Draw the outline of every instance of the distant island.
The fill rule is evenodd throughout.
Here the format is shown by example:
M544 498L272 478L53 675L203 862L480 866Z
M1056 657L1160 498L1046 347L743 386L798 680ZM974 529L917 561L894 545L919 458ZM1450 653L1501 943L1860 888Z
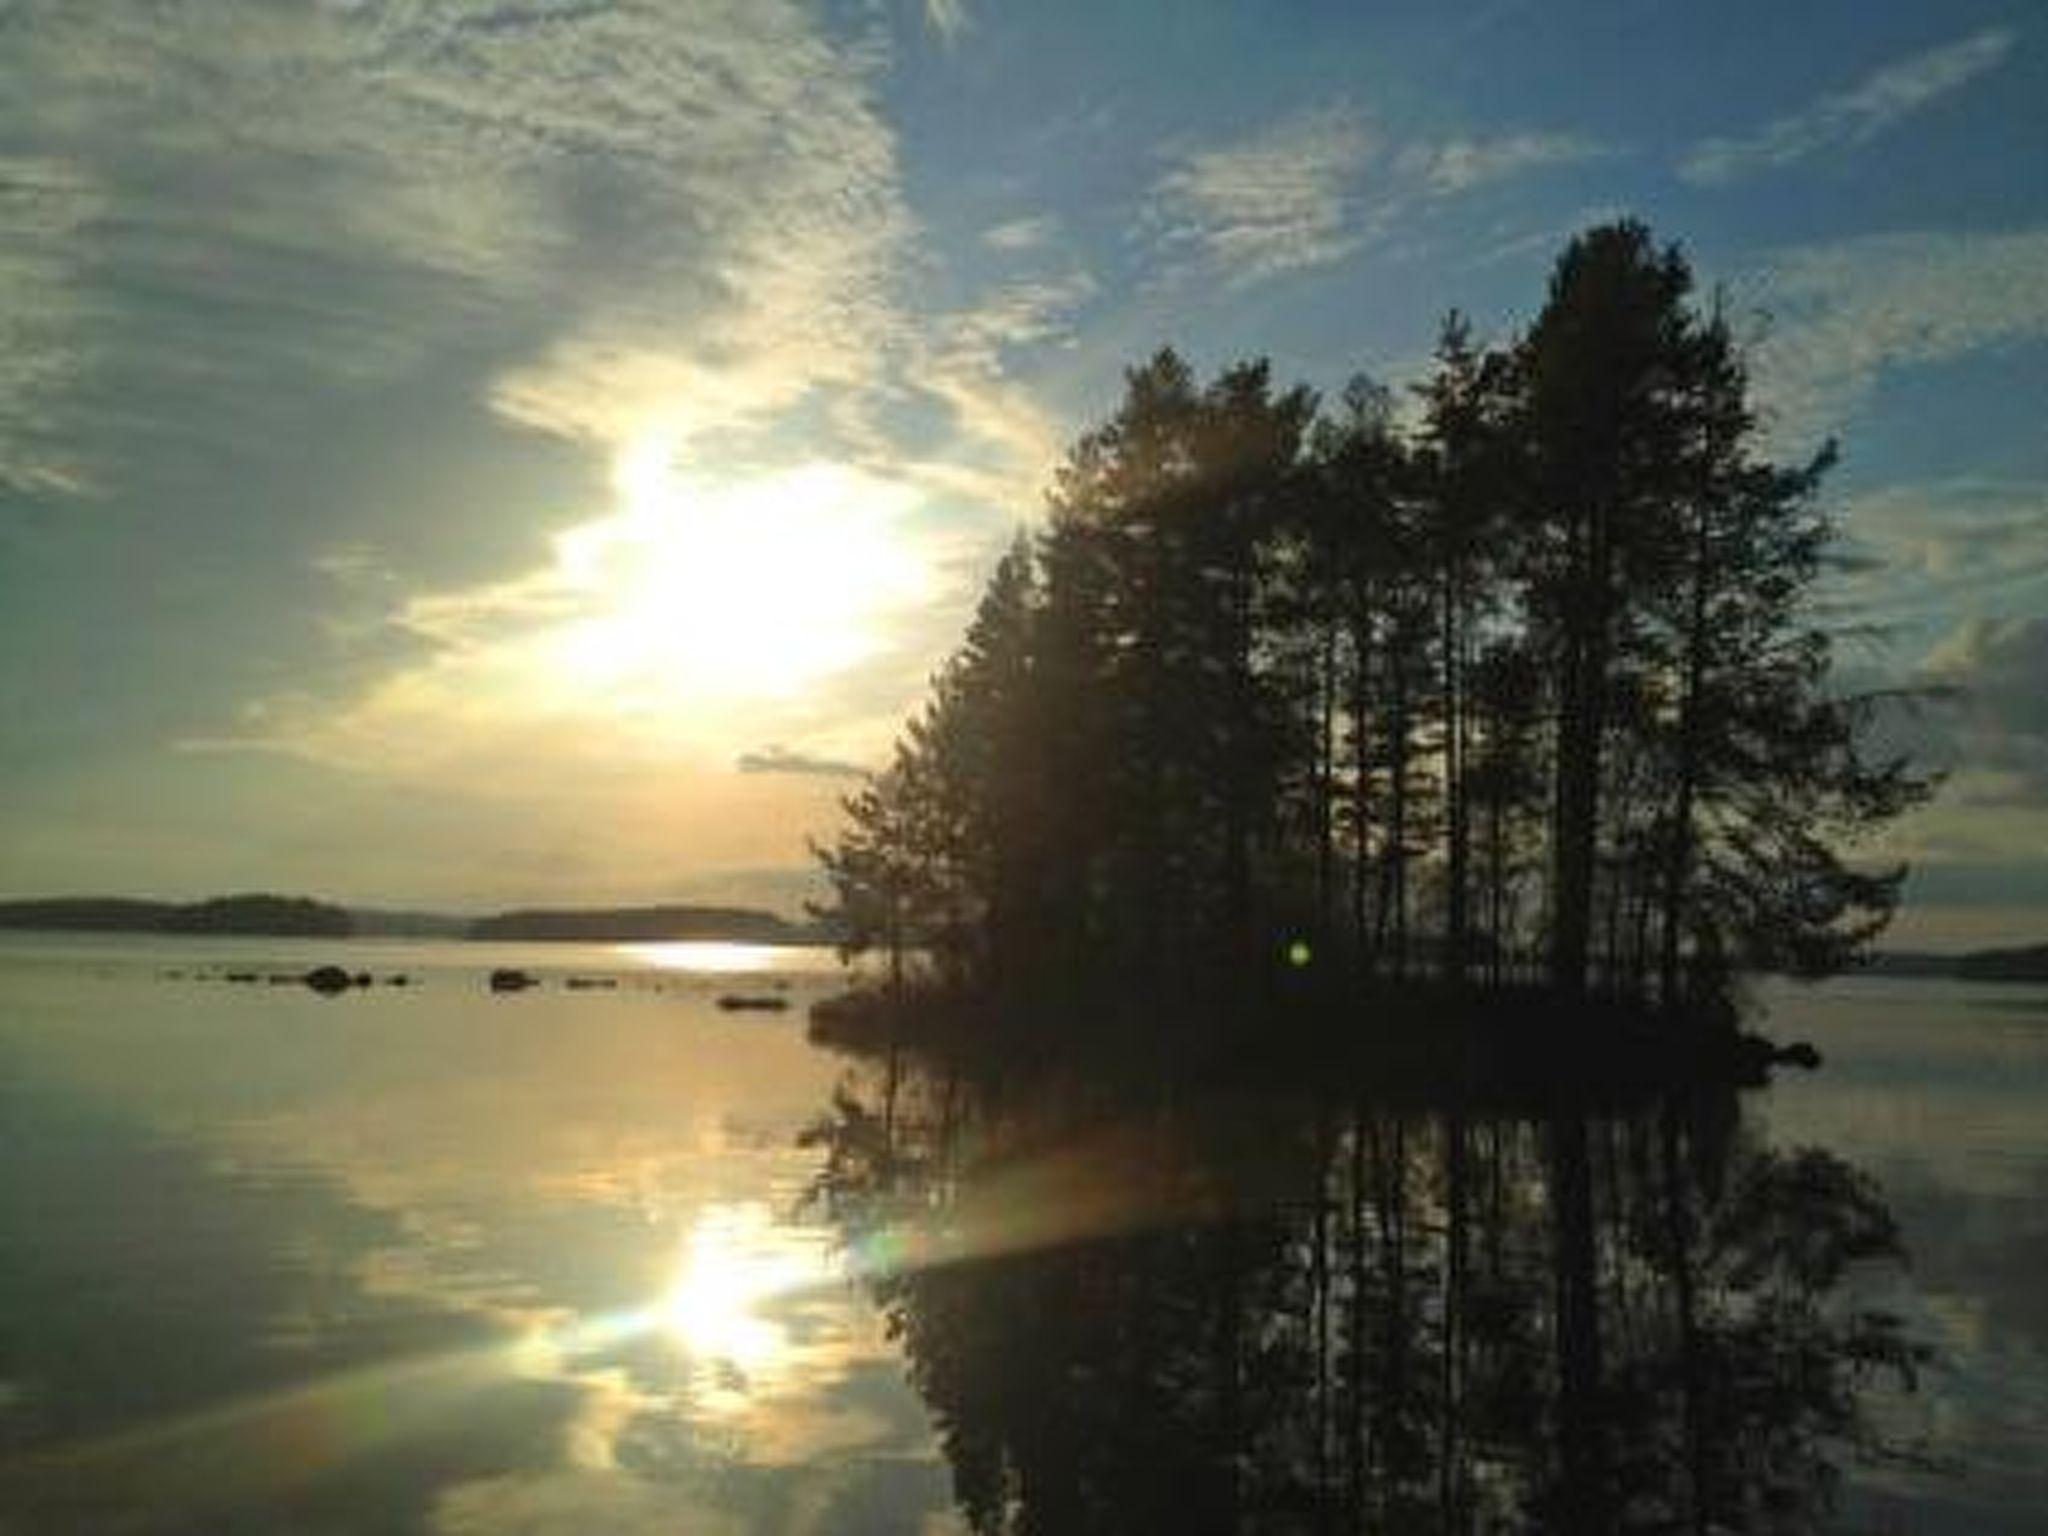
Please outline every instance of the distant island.
M534 909L510 911L477 920L468 927L467 937L476 940L615 942L714 941L778 945L832 943L832 935L814 924L795 924L769 911L737 907L659 905L655 906L602 909Z
M1989 949L1957 954L1934 954L1910 952L1880 952L1872 957L1867 968L1871 974L1890 977L1937 977L1978 981L2010 981L2031 982L2048 981L2048 944Z
M0 902L0 928L56 931L190 934L223 934L316 937L350 937L358 931L347 909L304 897L255 893L220 896L186 904L120 897L53 898Z
M128 897L66 897L0 901L0 930L310 937L431 937L495 941L651 942L710 941L776 945L829 944L837 937L828 925L794 922L759 908L675 904L619 908L511 910L482 917L412 910L349 908L307 897L256 893L213 897L187 903Z

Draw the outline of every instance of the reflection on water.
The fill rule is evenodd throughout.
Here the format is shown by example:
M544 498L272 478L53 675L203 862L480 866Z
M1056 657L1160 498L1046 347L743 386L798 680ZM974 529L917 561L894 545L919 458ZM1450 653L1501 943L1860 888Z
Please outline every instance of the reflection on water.
M696 1369L696 1400L714 1411L736 1411L774 1394L806 1363L788 1322L774 1313L774 1304L801 1292L829 1287L837 1273L820 1235L790 1229L762 1202L709 1207L698 1215L688 1235L676 1278L659 1302L660 1325L671 1335Z
M794 1019L731 1018L715 1010L716 977L678 970L664 984L572 993L558 978L511 1000L490 995L471 946L407 946L412 986L325 1000L303 990L162 979L192 969L192 949L94 946L0 964L0 1531L806 1531L919 1529L949 1507L925 1418L865 1303L841 1281L827 1231L794 1218L810 1169L795 1134L829 1092L836 1068L807 1046ZM594 957L532 948L509 962L589 975ZM761 965L800 1002L817 994L817 971Z
M615 952L633 962L663 971L720 975L776 973L790 968L791 952L756 944L714 941L675 941L667 942L623 943L610 946ZM804 950L805 957L815 956L825 952Z
M1850 1283L1903 1265L1899 1232L1873 1181L1829 1152L1757 1144L1727 1094L1517 1116L1446 1102L1433 1109L1324 1092L1245 1099L1172 1086L981 1078L929 1062L916 1071L855 1074L821 1128L820 1194L869 1270L871 1291L937 1420L963 1508L976 1529L991 1531L1782 1531L1819 1529L1833 1511L1841 1468L1858 1460L1923 1460L1923 1446L1886 1430L1875 1400L1911 1386L1928 1357L1892 1312L1856 1295Z
M801 1010L828 987L827 957L770 956L794 1007L783 1017L720 1014L721 976L582 946L316 945L414 981L334 998L191 975L306 963L292 942L0 943L0 1532L940 1532L967 1520L1028 1530L1801 1530L1836 1505L1840 1530L1955 1536L2036 1531L2048 1492L2038 1448L2048 1436L2048 1032L2038 993L1851 983L1781 1001L1777 1032L1816 1038L1828 1065L1754 1095L1549 1118L1329 1094L1257 1098L909 1074L897 1087L805 1044ZM527 967L543 984L509 999L483 986L492 965ZM1928 1449L1954 1474L1868 1458ZM617 988L570 991L568 977L601 974Z

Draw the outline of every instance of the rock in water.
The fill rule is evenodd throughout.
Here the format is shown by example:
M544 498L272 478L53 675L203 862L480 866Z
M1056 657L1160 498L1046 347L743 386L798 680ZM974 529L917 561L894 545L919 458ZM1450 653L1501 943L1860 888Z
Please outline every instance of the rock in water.
M324 965L307 971L301 979L306 986L323 995L332 995L349 989L353 984L351 976L339 966Z
M514 968L501 968L491 971L489 978L489 989L494 992L518 992L537 985L537 980L530 973Z
M1777 1050L1773 1058L1774 1064L1810 1070L1817 1069L1821 1064L1821 1056L1816 1047L1805 1041L1798 1041Z

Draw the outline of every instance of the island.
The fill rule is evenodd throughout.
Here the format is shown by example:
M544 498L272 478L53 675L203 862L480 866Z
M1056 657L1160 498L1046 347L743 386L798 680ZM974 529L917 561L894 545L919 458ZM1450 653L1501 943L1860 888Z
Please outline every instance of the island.
M211 934L305 937L392 937L464 939L484 941L648 942L727 942L778 945L833 944L840 931L828 922L794 922L768 910L730 906L667 904L635 907L515 909L481 917L407 909L350 908L304 896L247 893L180 902L131 897L51 897L0 901L0 930L200 935Z
M466 936L473 940L596 942L736 942L773 945L825 944L833 942L833 933L817 924L795 923L769 911L739 907L680 905L659 905L642 907L575 909L519 909L481 918L470 925Z
M357 930L347 909L305 897L249 893L214 897L187 903L120 897L64 897L0 902L0 928L47 931L249 935L313 937L351 937Z
M1867 968L1871 974L1886 977L1919 978L1929 977L1992 982L2048 982L2048 944L2036 945L1985 949L1955 954L1908 952L1881 952L1872 956Z

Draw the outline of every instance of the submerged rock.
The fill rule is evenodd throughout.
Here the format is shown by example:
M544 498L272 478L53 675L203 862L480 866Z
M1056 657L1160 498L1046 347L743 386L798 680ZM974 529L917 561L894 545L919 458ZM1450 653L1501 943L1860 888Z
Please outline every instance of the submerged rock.
M490 973L488 984L492 992L518 992L537 985L537 979L528 972L514 968L498 968Z
M1817 1069L1821 1065L1822 1057L1816 1047L1809 1042L1799 1041L1778 1049L1773 1056L1773 1064L1811 1070Z
M788 998L777 995L724 994L717 998L716 1004L722 1011L785 1011L789 1006Z
M350 974L337 965L323 965L306 972L301 979L307 987L323 995L333 995L348 989L354 984Z

